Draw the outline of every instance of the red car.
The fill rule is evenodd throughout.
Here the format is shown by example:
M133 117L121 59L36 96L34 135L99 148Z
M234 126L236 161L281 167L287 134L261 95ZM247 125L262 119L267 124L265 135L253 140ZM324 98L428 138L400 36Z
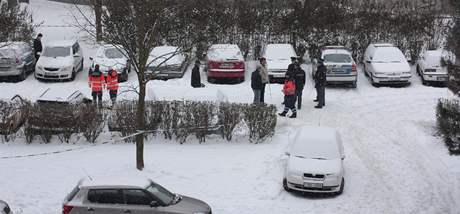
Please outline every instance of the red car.
M206 68L208 80L210 82L215 82L216 78L223 79L237 79L242 82L244 82L245 76L245 62L242 53L237 45L227 44L217 44L211 46L208 51L206 57Z

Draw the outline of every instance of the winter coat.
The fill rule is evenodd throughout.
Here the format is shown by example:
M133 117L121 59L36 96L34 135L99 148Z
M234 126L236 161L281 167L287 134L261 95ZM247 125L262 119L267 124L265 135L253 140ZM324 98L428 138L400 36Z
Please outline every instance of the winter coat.
M327 69L323 63L322 63L318 65L317 70L315 74L315 87L324 87L326 84L326 75Z
M285 96L294 96L296 93L296 88L295 84L293 80L286 80L284 85L283 90Z
M303 90L304 87L306 82L306 74L304 70L299 67L299 69L294 73L294 77L296 85L296 89L299 90Z
M114 91L118 90L119 86L118 81L118 75L117 71L113 70L110 70L107 75L106 84L107 82L107 89L113 91Z
M191 86L195 88L197 88L201 87L201 79L199 70L199 66L197 65L196 64L192 70L191 79Z
M34 54L35 56L39 55L36 53L42 52L43 47L42 46L42 42L37 38L35 40L34 38L33 44Z
M269 78L268 71L266 67L267 66L264 66L260 64L260 74L262 79L262 83L265 84L269 82Z
M296 66L297 66L296 63L293 63L289 64L287 71L285 74L286 77L293 77L297 69Z
M105 80L103 73L99 70L97 69L93 71L92 71L90 75L89 76L88 81L91 88L92 92L101 92L104 86Z
M257 69L252 73L251 78L251 88L255 90L261 90L263 88L262 77L260 74L260 69Z

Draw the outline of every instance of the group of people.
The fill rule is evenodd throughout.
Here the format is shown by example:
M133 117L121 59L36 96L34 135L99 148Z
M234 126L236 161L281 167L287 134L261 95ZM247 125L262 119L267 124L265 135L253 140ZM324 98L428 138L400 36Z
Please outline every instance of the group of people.
M100 67L97 63L92 70L91 68L89 72L88 82L92 92L92 96L93 104L97 105L98 107L102 107L102 101L103 91L105 88L108 90L111 102L113 107L115 105L119 87L118 80L118 73L115 67L112 67L108 72L106 78L103 72L101 72Z
M280 116L285 117L290 110L293 113L288 117L293 118L297 118L297 109L301 109L302 105L302 94L306 81L306 72L301 68L299 59L296 57L291 57L292 62L289 66L285 75L285 80L282 92L284 93L284 100L283 104L285 105L283 112L279 113ZM261 57L256 69L252 74L251 79L251 87L254 93L254 104L264 103L265 91L266 84L270 82L268 73L266 59ZM319 65L314 77L317 96L314 101L319 103L314 107L321 109L325 104L325 97L326 75L327 69L324 64L324 60L318 59ZM297 102L297 108L295 107Z

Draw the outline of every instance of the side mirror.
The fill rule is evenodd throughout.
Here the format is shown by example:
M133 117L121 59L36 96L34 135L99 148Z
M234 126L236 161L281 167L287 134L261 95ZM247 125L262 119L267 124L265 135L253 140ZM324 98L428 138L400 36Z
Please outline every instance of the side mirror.
M366 60L366 63L371 63L371 60Z
M156 201L152 201L150 204L151 207L158 207L161 205Z
M287 156L290 156L290 153L289 152L285 152L286 157Z
M89 57L90 60L94 60L94 58L93 57Z

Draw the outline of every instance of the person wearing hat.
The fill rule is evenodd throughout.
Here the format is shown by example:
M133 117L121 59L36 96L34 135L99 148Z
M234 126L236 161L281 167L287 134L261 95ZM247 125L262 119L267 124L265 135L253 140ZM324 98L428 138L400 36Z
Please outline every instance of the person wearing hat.
M37 39L34 39L33 43L34 55L37 62L39 58L43 48L42 45L41 38L42 40L43 35L40 33L39 33L36 38Z
M201 83L200 70L200 61L196 59L195 64L192 70L191 77L191 86L194 88L199 88L204 87L204 84Z
M94 70L90 70L88 79L89 87L90 87L92 92L93 104L94 104L101 108L102 106L102 91L105 86L105 79L104 74L100 71L100 67L97 63L94 68Z
M265 88L267 83L269 83L269 77L267 67L267 63L266 58L262 57L260 57L259 60L260 67L259 68L259 72L261 76L262 82L262 86L260 94L260 102L263 103L265 102Z
M326 75L327 69L324 64L324 60L321 58L319 58L318 61L319 64L317 68L314 79L315 79L315 86L317 93L317 99L313 101L318 102L318 105L314 107L320 109L324 106L325 106L325 93L326 79Z
M292 56L291 59L291 64L289 64L288 68L285 75L286 77L288 76L292 76L290 77L294 76L295 71L298 64L297 63L297 57Z
M294 73L293 76L295 80L296 88L297 106L297 107L299 110L301 109L302 99L303 90L306 82L306 75L305 71L301 68L300 64L300 60L296 60L298 61L295 63Z
M106 80L107 88L109 92L110 99L112 103L112 106L114 106L116 102L117 95L119 86L118 73L115 66L111 68L113 69L108 71Z
M255 104L259 104L261 101L260 97L262 88L263 86L261 72L261 67L263 67L259 64L258 63L256 69L251 75L251 87L253 91L254 95L253 103Z
M284 98L285 102L284 101L285 104L284 111L278 114L280 116L285 117L289 110L293 111L290 117L291 118L295 118L297 117L297 113L295 105L296 99L296 86L295 81L293 76L286 75L286 79L283 88L283 92L285 96Z

